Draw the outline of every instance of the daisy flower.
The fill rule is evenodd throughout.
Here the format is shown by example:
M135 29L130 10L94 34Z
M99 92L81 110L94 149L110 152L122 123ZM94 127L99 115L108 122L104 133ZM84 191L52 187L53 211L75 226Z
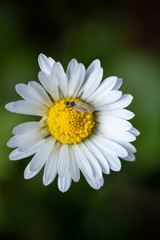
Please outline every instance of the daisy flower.
M121 168L121 163L119 158L129 161L134 161L136 149L130 142L135 140L139 133L128 120L132 119L135 115L130 111L125 109L131 102L133 98L130 94L123 94L119 89L122 83L122 79L112 76L107 78L102 81L103 71L99 60L93 61L87 69L75 59L72 59L65 72L61 64L55 61L50 57L40 54L38 58L40 70L38 77L41 84L34 81L29 82L28 85L21 83L16 85L16 92L24 99L14 102L8 103L5 108L12 112L23 114L41 116L40 121L22 123L13 129L14 136L8 141L7 145L12 148L17 148L9 154L10 160L19 160L34 155L24 171L24 178L29 179L33 177L44 167L43 182L45 186L51 183L58 174L58 187L60 191L64 192L68 190L71 184L71 181L78 182L80 178L80 170L90 186L98 190L103 184L103 173L110 174L110 169L118 172Z

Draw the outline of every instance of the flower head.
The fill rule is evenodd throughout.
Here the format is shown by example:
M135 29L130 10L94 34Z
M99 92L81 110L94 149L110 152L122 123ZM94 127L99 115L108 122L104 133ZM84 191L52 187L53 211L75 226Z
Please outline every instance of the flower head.
M28 85L22 84L16 85L16 91L24 100L8 103L5 108L12 112L23 114L36 115L41 117L40 121L22 123L13 129L14 136L8 141L7 145L12 148L16 148L9 156L10 160L18 160L34 155L25 170L24 175L25 179L29 179L33 177L44 167L43 181L44 185L50 184L58 173L58 187L63 193L69 189L72 180L78 182L80 178L80 170L89 184L95 189L99 189L103 184L103 178L102 173L109 174L110 170L119 171L121 167L121 163L119 157L128 161L134 161L136 149L130 142L134 141L139 132L127 121L134 117L133 113L125 109L131 102L133 98L130 94L123 95L119 89L123 80L114 76L106 78L102 82L103 71L98 60L93 61L87 69L75 59L71 60L67 68L66 74L60 62L55 62L52 58L48 58L41 53L38 59L41 71L38 76L41 84L34 81L29 82Z

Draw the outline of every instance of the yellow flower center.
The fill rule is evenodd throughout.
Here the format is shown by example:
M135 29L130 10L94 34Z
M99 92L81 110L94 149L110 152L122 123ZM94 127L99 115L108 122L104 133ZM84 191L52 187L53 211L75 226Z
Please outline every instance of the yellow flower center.
M66 101L70 102L71 101L77 101L82 102L78 99L74 99L68 98L60 101L50 108L49 113L48 120L47 120L50 133L59 141L62 143L71 144L80 142L91 134L91 130L94 126L95 125L93 113L86 113L78 111L71 107L65 104Z

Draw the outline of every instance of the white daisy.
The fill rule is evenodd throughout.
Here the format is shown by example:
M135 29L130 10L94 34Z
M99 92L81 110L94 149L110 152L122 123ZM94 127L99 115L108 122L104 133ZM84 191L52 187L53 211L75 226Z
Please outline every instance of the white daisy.
M58 173L58 187L60 191L64 192L69 189L72 180L78 182L80 178L80 170L89 184L95 189L99 189L103 184L103 177L102 173L109 174L110 170L119 171L121 167L121 163L119 157L128 161L134 161L136 149L130 142L134 141L139 133L136 129L132 127L131 123L127 121L134 117L133 113L125 109L131 102L133 98L130 94L123 95L119 89L123 80L114 76L106 78L102 82L103 71L98 60L93 61L86 70L83 64L79 63L74 58L68 65L66 74L60 62L55 62L52 58L48 58L41 53L38 59L41 71L39 73L39 80L42 85L34 81L29 82L28 85L22 84L16 85L16 91L24 100L8 103L5 109L17 113L41 116L41 120L37 122L28 122L20 124L13 129L14 136L8 141L7 145L12 148L17 148L10 153L9 160L18 160L34 155L25 170L24 175L25 180L34 177L44 166L43 182L44 186L50 184Z

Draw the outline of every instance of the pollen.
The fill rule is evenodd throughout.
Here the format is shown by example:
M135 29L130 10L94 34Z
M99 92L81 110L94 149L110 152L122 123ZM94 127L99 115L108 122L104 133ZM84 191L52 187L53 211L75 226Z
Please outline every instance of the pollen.
M72 144L80 142L91 134L91 131L95 124L93 113L86 113L78 111L75 109L65 104L66 101L82 101L78 99L74 99L68 98L55 103L55 105L50 108L48 117L47 121L48 123L48 127L50 132L56 139L62 143L68 144Z

